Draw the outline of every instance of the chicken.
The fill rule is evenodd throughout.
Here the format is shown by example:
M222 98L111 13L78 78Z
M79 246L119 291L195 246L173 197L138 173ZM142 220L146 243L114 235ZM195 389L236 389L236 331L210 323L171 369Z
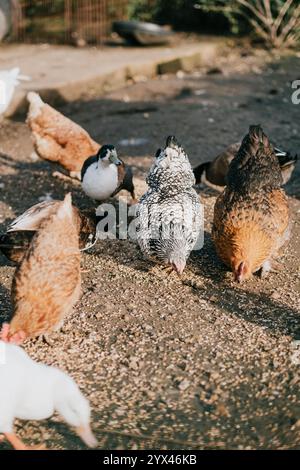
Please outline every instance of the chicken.
M118 157L116 149L113 145L103 145L97 155L91 157L86 160L82 168L81 172L82 188L86 195L97 201L103 201L117 194L122 190L126 190L130 193L134 203L135 203L135 191L133 183L133 176L131 167L125 165L123 161Z
M230 163L236 155L241 145L241 141L229 146L225 151L220 154L212 161L203 163L193 169L197 185L203 183L217 190L222 191L225 186ZM292 155L288 152L283 151L275 147L274 150L280 164L283 182L281 183L284 185L289 181L295 168L298 157L296 155Z
M90 428L90 406L71 377L56 368L47 366L33 361L24 350L18 346L4 343L0 341L0 348L1 356L5 357L5 361L0 362L0 431L16 450L42 449L44 445L36 448L29 448L14 434L13 425L16 418L23 420L43 420L49 418L56 410L69 425L73 427L87 446L96 448L97 442Z
M0 249L9 260L17 264L19 264L28 249L35 234L43 224L60 205L60 201L54 200L39 203L30 208L24 213L12 222L7 229L6 233L0 235ZM74 217L79 235L79 245L80 249L85 250L92 246L96 240L96 227L98 219L94 211L81 211L73 206Z
M27 123L31 131L35 150L39 157L43 159L58 163L64 168L69 171L71 176L77 176L80 180L80 172L84 162L89 156L98 152L100 145L93 140L85 130L44 102L37 93L31 92L26 96L30 104L27 119Z
M39 231L34 236L29 248L15 274L12 287L12 298L14 309L10 324L4 324L1 333L1 340L21 344L25 339L46 335L60 328L66 315L70 312L80 296L81 279L79 242L77 222L71 202L71 197L69 193L63 202L57 205L55 210L45 222L41 224Z
M203 221L202 207L197 194L193 187L195 180L187 155L174 137L168 137L165 149L157 152L155 161L147 178L149 189L139 202L137 210L137 240L144 255L154 261L172 268L180 275L186 266L186 262L198 239Z
M228 174L228 184L224 191L218 198L215 205L212 235L218 255L227 266L232 269L236 281L241 282L250 278L252 274L260 270L262 275L267 274L270 269L276 266L276 258L280 249L288 239L290 230L288 201L284 191L281 187L282 179L279 163L272 146L260 126L251 126L248 133L242 143L237 155L231 162Z

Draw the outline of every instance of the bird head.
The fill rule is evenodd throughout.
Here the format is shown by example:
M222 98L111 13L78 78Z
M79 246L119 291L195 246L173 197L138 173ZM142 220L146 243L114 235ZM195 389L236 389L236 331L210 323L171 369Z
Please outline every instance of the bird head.
M239 283L241 283L246 280L250 278L252 274L252 271L249 262L245 261L238 260L234 262L233 261L232 268L234 275L234 280Z
M55 369L57 377L55 384L55 397L54 404L55 408L70 426L74 427L78 435L81 439L88 447L93 448L97 446L97 441L91 430L90 421L90 406L88 400L83 396L75 382L67 375L57 369Z
M175 165L175 164L180 162L182 163L186 161L187 157L182 147L177 140L175 136L170 136L166 138L166 143L164 151L164 157L162 161L162 162L166 167L170 166L170 167Z
M184 150L174 136L169 136L166 141L166 145L164 149L159 149L156 153L154 163L147 178L147 182L150 187L158 187L162 190L166 189L169 192L173 192L178 193L178 192L194 185L195 179L189 160Z
M109 164L113 164L117 166L121 165L123 163L122 162L118 157L116 149L113 145L105 145L100 148L100 149L98 153L98 160L101 160L102 162L106 162Z
M180 255L180 253L173 253L169 258L169 263L170 265L179 276L181 276L185 268L186 264L186 258L184 255Z
M175 136L171 135L172 136L168 136L166 140L166 148L168 147L170 148L177 149L181 148L181 146L177 140Z
M183 272L185 268L187 259L190 251L187 235L184 229L181 225L174 224L176 225L171 224L166 227L166 230L162 237L164 237L163 242L165 250L165 254L164 263L165 263L172 267L175 272L180 276Z

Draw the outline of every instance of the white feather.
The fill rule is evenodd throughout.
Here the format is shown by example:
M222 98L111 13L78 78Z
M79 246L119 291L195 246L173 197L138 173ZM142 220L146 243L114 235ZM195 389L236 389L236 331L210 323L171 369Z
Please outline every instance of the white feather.
M15 89L19 84L21 80L30 80L30 78L22 75L20 75L20 69L16 67L10 70L4 70L0 71L0 115L5 113L9 106L11 102L14 95Z
M25 420L41 420L49 418L57 410L70 426L89 428L90 416L90 408L88 403L81 393L77 385L69 376L58 369L35 362L28 356L22 348L0 341L0 433L13 433L14 418Z
M89 166L84 176L82 183L82 188L86 195L95 200L100 201L104 200L108 198L113 194L116 189L118 185L118 170L115 164L108 164L100 160L100 161L94 163Z

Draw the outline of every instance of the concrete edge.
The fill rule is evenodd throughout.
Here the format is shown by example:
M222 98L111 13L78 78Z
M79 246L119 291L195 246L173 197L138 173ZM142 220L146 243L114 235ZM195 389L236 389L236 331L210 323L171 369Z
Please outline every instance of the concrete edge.
M120 67L117 71L111 72L76 82L70 83L66 83L58 87L52 88L37 88L32 90L39 93L43 99L49 104L55 106L61 105L80 100L90 96L95 97L101 97L111 91L125 87L129 79L133 79L138 76L140 76L150 79L163 74L175 74L179 71L190 72L201 66L212 66L223 49L219 43L203 44L199 43L199 51L186 52L176 57L169 58L162 61L151 60L144 63L129 65ZM28 106L26 98L27 91L18 89L10 106L5 115L7 117L22 116L26 114Z

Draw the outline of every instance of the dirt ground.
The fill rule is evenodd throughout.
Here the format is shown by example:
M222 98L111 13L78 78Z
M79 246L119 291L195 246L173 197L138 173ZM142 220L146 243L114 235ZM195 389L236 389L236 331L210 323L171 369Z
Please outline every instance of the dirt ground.
M256 277L241 286L232 282L232 277L216 257L210 237L212 214L216 192L201 188L199 194L205 207L206 229L204 249L192 254L182 279L168 275L158 267L152 269L135 244L128 241L100 241L90 252L83 255L83 294L72 315L66 322L64 332L55 335L53 347L32 341L26 344L25 349L35 359L60 367L72 375L91 402L93 413L93 426L101 448L112 449L293 449L300 448L299 364L300 360L300 281L299 273L300 197L300 165L287 187L294 225L290 243L283 257L284 270L263 280ZM156 149L163 145L167 135L175 134L186 149L193 165L212 158L227 145L241 138L247 131L249 124L261 123L267 133L281 148L300 153L300 107L291 103L291 81L300 78L300 59L296 57L266 57L262 51L252 55L245 48L219 60L218 70L199 70L189 75L165 76L148 82L137 76L136 82L103 98L64 106L62 111L87 129L97 141L117 145L121 156L133 166L138 193L142 194L145 188L144 180ZM66 192L72 191L75 204L82 208L94 206L81 192L80 186L58 180L52 176L55 167L44 161L32 161L30 135L22 119L12 122L4 122L0 130L0 227L3 232L11 219L47 195L61 200ZM81 449L85 447L56 415L52 420L40 423L15 423L19 434L29 445L44 441L50 449ZM0 261L1 321L10 313L10 287L14 269L2 255ZM140 145L124 145L124 139L144 139ZM0 449L9 449L8 444L0 443Z

